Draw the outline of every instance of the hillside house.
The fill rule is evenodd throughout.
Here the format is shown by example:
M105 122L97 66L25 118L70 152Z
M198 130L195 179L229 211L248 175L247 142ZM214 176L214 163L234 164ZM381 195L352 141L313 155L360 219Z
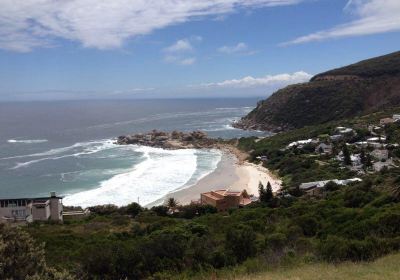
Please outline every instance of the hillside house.
M387 149L376 149L371 152L371 156L378 160L387 160L389 157L389 153Z
M337 133L340 134L344 135L353 134L354 132L355 131L351 128L343 127L337 127L336 130Z
M337 142L343 139L344 138L342 134L334 134L336 135L332 135L329 137L332 142Z
M300 190L305 191L307 194L312 195L319 195L327 183L332 182L336 183L338 185L343 185L341 186L347 185L351 183L360 182L363 180L359 178L350 178L352 179L338 180L339 179L326 180L311 182L303 183L299 185Z
M383 118L381 119L380 120L380 125L384 126L385 125L390 124L395 122L396 121L392 118Z
M333 149L332 145L323 143L322 143L318 145L315 150L316 153L328 154L332 154Z
M244 190L240 192L235 191L231 191L224 189L226 190L219 190L207 192L201 194L201 198L200 200L201 204L205 204L210 205L214 207L219 211L224 211L228 210L232 208L238 208L243 207L253 202L249 194Z
M57 196L55 192L51 192L50 197L28 198L0 199L0 223L13 222L22 222L47 221L57 221L61 222L63 219L63 214L62 197Z
M377 136L379 137L371 137L366 140L368 143L379 142L384 142L386 141L386 137L384 136L379 136L381 137Z

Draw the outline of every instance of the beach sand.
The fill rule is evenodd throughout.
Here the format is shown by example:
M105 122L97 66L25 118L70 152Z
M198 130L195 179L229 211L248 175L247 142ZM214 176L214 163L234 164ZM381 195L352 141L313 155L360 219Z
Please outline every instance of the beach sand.
M241 191L245 189L248 193L258 196L258 186L260 181L265 187L268 181L271 183L274 192L278 191L281 187L281 181L268 170L260 165L253 164L245 161L242 152L230 149L223 149L222 157L216 169L211 173L199 180L195 185L173 192L158 200L145 206L150 207L162 204L168 198L172 197L176 199L180 205L184 205L200 199L200 194L208 191L222 189L229 189L233 191Z

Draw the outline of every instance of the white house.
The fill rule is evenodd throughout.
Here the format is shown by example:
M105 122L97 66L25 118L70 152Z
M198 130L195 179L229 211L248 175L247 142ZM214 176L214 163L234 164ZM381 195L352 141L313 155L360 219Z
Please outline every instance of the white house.
M347 185L351 183L360 182L363 180L359 178L352 178L350 179L340 180L336 179L319 181L304 183L300 184L299 188L309 194L313 195L318 193L327 183L332 182L336 183L338 185L343 185L341 186Z
M9 222L18 222L51 221L63 221L63 212L62 197L57 196L55 192L51 192L50 197L28 198L14 198L0 199L0 223Z
M372 155L375 159L380 160L387 160L389 156L389 153L387 149L376 149L371 152L371 157Z

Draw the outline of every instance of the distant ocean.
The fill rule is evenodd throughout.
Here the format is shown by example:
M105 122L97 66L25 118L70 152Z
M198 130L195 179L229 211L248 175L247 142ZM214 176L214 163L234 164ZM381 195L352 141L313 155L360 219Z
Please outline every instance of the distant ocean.
M199 129L205 131L212 137L229 138L265 134L261 132L251 132L232 128L231 123L254 109L257 99L188 99L186 100L141 100L119 101L76 101L0 103L0 198L47 196L51 190L65 196L63 204L87 206L112 203L118 205L125 205L134 201L144 205L159 199L170 192L191 186L215 169L221 158L220 152L216 150L196 150L192 149L172 151L140 146L119 146L114 144L114 140L117 136L130 133L145 132L154 129L169 131L175 130L188 131Z

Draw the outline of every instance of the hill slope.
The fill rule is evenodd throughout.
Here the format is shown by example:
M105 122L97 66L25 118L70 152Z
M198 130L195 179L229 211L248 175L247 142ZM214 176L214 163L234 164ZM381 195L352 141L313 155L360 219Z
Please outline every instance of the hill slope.
M279 131L302 127L308 125L312 125L368 113L387 108L400 105L400 51L387 55L359 62L355 64L316 75L307 83L289 86L276 92L267 99L258 103L256 108L234 126L242 128Z
M314 280L318 279L329 280L345 279L350 280L378 280L383 279L390 280L399 279L400 275L400 271L398 268L398 264L400 260L400 254L396 254L394 255L390 255L370 263L346 263L337 265L329 264L313 264L303 265L296 268L283 269L276 271L267 272L256 275L251 275L240 277L227 278L227 279L244 280Z

